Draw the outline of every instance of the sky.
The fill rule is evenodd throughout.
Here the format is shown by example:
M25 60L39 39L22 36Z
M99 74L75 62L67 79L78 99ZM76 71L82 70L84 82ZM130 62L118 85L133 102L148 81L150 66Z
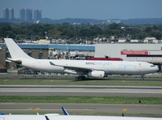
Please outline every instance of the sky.
M35 9L41 9L42 11L42 17L45 18L57 19L72 18L77 18L98 19L102 20L115 19L124 19L145 18L162 18L162 0L0 0L0 18L4 17L3 16L3 8L7 8L9 7L14 9L15 17L15 18L19 18L19 10L22 8L29 8L34 10Z

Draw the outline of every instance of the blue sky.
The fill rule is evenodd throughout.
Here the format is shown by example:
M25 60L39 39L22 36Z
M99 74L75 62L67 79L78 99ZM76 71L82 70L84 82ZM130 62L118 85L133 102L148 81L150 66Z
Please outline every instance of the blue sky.
M6 8L10 7L14 9L16 18L19 18L19 9L27 7L25 8L35 9L37 8L42 10L42 17L45 18L45 17L54 19L71 18L85 18L100 19L104 20L111 19L120 19L141 18L162 18L162 0L0 0L0 18L4 17L3 16L3 8Z

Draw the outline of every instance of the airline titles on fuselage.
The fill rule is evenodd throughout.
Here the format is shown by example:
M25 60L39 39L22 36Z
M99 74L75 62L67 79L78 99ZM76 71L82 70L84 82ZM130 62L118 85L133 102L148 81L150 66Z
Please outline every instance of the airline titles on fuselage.
M107 66L112 65L112 62L100 62L96 61L98 62L86 62L85 65L96 65Z
M118 69L122 69L131 68L137 68L137 65L131 64L120 64Z
M114 64L111 62L102 62L98 61L96 62L85 62L85 65L92 65L105 66L111 66ZM134 64L126 64L123 63L119 64L118 70L119 69L125 69L129 67L130 68L135 68L138 66Z

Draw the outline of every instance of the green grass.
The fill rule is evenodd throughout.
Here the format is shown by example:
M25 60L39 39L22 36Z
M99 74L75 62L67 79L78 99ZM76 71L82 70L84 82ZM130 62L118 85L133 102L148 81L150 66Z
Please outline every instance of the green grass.
M3 74L5 75L1 75L0 78L14 78L12 79L16 78L17 80L19 78L26 79L24 78L28 79L28 78L30 79L35 78L33 79L37 78L41 78L39 79L43 78L41 79L45 78L49 78L62 79L74 79L74 76L65 76L67 75L64 76L60 75L62 76L56 75L11 75ZM105 79L140 79L140 76L123 76L117 75L115 76L116 75L112 76L105 77ZM159 76L150 75L149 76L145 76L145 79L157 79L155 80L160 79L162 78L162 76L158 75Z
M87 96L55 96L1 96L0 98L0 102L3 103L13 102L16 103L22 102L23 103L94 103L111 104L138 104L138 101L141 100L142 104L162 104L162 97L117 97L119 96L113 97L107 96L103 97Z
M140 80L139 76L132 77L126 76L110 76L106 78L99 80L101 79L96 80L94 79L88 78L88 80L82 80L78 81L74 79L74 76L32 76L16 75L12 76L2 75L0 77L0 85L36 85L111 85L136 86L162 86L162 77L154 77L150 76L145 78L145 80ZM150 80L149 82L146 80Z
M117 80L90 80L84 81L86 80L81 81L67 80L56 80L52 78L50 79L52 80L47 80L41 79L37 80L33 79L28 79L18 80L6 79L0 80L0 85L106 85L110 86L111 85L132 86L162 86L162 82L160 81L152 81L148 82L147 80L147 82L143 80L141 81L136 81L126 80L126 79L115 81Z

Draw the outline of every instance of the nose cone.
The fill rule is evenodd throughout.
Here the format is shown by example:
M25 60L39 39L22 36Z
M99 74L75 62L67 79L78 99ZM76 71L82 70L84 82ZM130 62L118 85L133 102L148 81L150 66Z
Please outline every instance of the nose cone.
M152 72L158 72L159 70L159 69L158 65L155 65L151 64L149 68L149 71Z

